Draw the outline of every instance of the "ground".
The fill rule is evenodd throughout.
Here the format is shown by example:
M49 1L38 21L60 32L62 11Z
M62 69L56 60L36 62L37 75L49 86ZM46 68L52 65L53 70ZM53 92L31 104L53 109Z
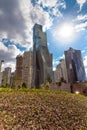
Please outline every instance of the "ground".
M19 90L3 89L4 90L0 90L0 130L87 130L87 97L81 95L77 95L68 93L63 93L56 91L52 91L46 90L48 91L38 90L26 90L28 89L23 90Z

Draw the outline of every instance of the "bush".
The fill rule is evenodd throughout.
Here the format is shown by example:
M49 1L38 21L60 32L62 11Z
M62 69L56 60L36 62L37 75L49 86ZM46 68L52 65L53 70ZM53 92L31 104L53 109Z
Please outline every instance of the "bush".
M49 82L45 82L47 83L44 83L44 89L49 89Z
M22 87L25 88L27 88L27 86L25 82L23 84L22 82Z
M3 88L5 88L5 85L2 84L0 87Z
M62 84L62 82L60 80L58 83L58 86L61 86Z
M50 74L47 74L47 76L46 81L50 83L52 83L52 80Z

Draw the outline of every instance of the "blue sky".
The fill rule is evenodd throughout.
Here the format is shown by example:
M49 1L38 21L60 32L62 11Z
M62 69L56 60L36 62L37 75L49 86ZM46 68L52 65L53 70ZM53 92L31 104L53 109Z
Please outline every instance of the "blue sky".
M43 30L47 32L47 38L49 50L53 55L53 67L55 68L57 64L58 64L60 59L64 57L64 51L68 49L69 47L73 47L74 49L78 49L82 51L82 54L85 68L87 74L87 0L20 0L8 0L6 3L6 0L0 0L0 59L4 59L5 61L3 65L3 69L4 68L8 66L12 67L12 70L15 70L15 59L18 54L22 54L24 51L28 50L32 47L33 43L32 38L32 29L35 23L37 23L43 25Z

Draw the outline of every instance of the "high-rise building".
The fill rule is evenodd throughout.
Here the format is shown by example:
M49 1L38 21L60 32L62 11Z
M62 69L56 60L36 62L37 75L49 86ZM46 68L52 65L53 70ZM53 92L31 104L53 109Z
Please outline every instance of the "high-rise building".
M10 84L11 73L11 69L12 68L9 67L5 68L5 69L2 74L2 84L7 85L5 84Z
M26 51L28 52L24 52L23 56L23 60L22 69L23 67L22 74L22 83L25 83L28 88L31 88L32 86L32 81L33 77L32 79L33 69L33 52L31 51Z
M67 82L68 82L67 72L66 68L66 64L64 59L61 59L59 64L57 65L55 73L55 81L57 82L61 80L62 79Z
M11 87L14 87L15 81L15 72L12 72L11 74L10 83Z
M47 39L46 32L43 32L42 30L42 26L37 24L35 24L33 30L33 44L34 42L33 47L33 69L34 67L33 76L33 84L36 86L38 86L46 81L48 75L50 75L51 79L52 77L52 54L50 54L47 46Z
M0 60L0 86L2 82L2 74L1 70L2 62L4 62L4 60Z
M68 82L72 83L76 81L82 81L86 79L85 71L82 58L81 51L80 50L76 50L72 48L69 48L69 50L65 51L65 58L67 70L68 78Z
M67 82L68 82L68 78L67 73L66 64L65 59L61 59L60 62L61 66L61 70L62 78Z
M2 62L0 60L0 84L1 86L2 75L1 70L1 66Z
M15 78L14 77L15 83L16 88L17 87L22 85L22 69L23 57L20 55L19 54L16 58L16 65Z

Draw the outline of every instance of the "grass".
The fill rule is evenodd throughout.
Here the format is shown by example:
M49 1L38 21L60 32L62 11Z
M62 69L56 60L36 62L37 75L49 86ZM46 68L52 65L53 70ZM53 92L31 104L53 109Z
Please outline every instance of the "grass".
M23 89L15 90L8 88L0 88L0 130L44 130L87 130L87 97L81 95L77 95L63 92L63 93L56 91L45 90L31 89Z

